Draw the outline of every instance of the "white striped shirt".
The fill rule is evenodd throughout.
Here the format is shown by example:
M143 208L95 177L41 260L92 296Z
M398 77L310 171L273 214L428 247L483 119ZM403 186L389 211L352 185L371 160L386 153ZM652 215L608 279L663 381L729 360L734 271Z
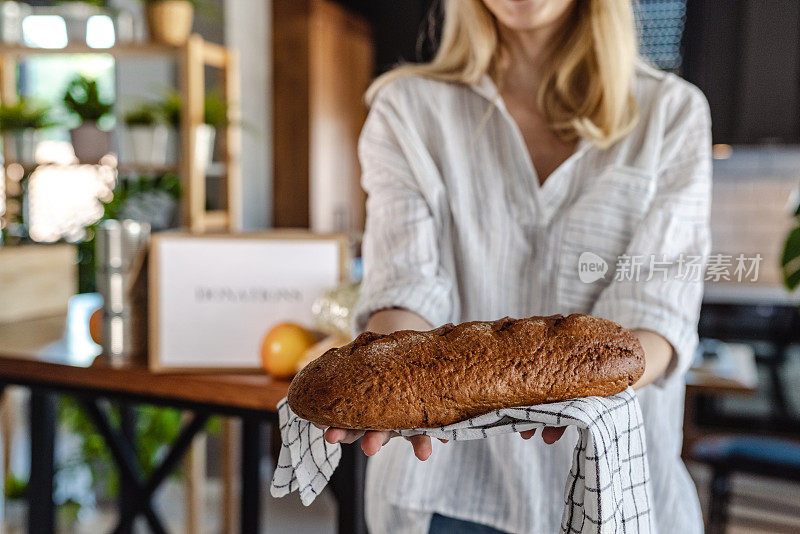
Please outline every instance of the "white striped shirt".
M356 329L362 330L372 312L392 306L415 311L435 326L450 322L581 312L607 318L631 329L655 330L673 344L676 356L664 377L638 392L646 426L655 520L661 533L689 534L703 530L696 491L680 458L684 388L683 375L692 360L697 340L696 328L702 292L702 277L682 277L686 257L704 264L709 248L708 218L711 176L709 109L703 94L691 84L638 62L633 89L642 120L630 134L604 151L581 139L574 153L540 185L520 131L488 76L472 87L413 77L398 79L383 89L375 101L359 142L363 186L368 194L363 253L365 274L356 315ZM512 435L459 443L435 444L431 459L419 463L404 440L393 440L369 462L367 482L367 516L372 533L425 532L432 512L486 524L511 533L557 533L564 500L562 492L577 434L571 429L553 446ZM596 255L608 264L608 274L593 283L579 281L579 258L585 251ZM638 280L616 279L615 273L626 257L640 257Z

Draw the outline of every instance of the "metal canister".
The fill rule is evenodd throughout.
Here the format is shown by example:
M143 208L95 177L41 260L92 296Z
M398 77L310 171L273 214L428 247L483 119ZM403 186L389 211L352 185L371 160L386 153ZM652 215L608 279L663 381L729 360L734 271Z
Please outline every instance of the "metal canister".
M104 353L112 365L120 365L130 362L133 358L144 355L147 343L146 320L146 291L138 287L147 282L141 279L145 276L145 258L150 236L150 224L131 220L104 220L98 226L96 240L96 269L98 290L104 298L103 315L103 333L102 344Z

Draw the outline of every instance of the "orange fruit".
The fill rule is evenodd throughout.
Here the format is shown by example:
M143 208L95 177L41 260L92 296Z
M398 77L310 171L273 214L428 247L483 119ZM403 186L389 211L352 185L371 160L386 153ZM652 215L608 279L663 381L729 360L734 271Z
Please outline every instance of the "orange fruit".
M349 343L350 340L338 334L334 334L325 337L311 346L308 350L304 352L303 356L297 365L296 372L298 372L304 367L329 350L333 348L337 348Z
M93 341L99 345L103 344L102 343L103 317L103 311L102 307L94 311L90 317L89 322L89 330L90 336Z
M295 323L286 322L275 325L264 337L261 348L261 356L264 369L271 375L277 378L289 378L294 375L298 364L304 354L316 341L314 336L310 331Z

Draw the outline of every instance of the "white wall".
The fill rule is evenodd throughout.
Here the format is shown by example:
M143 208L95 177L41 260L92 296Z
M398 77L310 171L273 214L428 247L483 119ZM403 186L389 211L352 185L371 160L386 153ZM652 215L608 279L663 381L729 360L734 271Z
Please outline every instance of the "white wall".
M243 180L242 189L243 228L248 229L266 228L271 220L272 178L272 138L271 117L272 101L271 86L271 0L224 0L224 33L226 45L238 49L240 56L242 96L241 107L243 122L242 171Z

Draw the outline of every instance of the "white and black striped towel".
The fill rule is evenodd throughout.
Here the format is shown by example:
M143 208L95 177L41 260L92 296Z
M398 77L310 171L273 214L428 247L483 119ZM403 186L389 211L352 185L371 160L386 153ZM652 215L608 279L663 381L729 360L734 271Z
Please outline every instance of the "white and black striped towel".
M633 390L629 388L620 394L605 398L591 397L535 406L501 409L445 427L398 431L404 436L423 434L454 441L486 438L494 435L550 426L575 425L579 431L579 438L574 451L572 465L564 491L565 503L560 531L567 533L650 533L656 531L650 517L649 476L641 411ZM277 498L298 490L303 504L309 505L326 485L338 463L341 454L340 445L332 445L323 440L323 431L292 413L285 398L278 406L282 444L278 465L273 476L270 493Z

